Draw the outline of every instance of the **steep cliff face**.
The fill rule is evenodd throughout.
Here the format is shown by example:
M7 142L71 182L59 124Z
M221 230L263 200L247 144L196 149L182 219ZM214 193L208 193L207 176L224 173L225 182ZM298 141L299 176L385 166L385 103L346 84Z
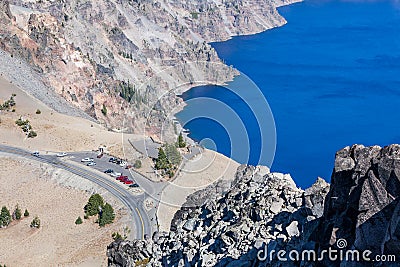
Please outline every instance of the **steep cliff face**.
M260 0L251 2L241 1L188 0L184 1L152 1L148 0L136 1L105 0L97 1L53 1L3 0L0 6L1 27L0 32L0 47L14 56L26 60L42 77L44 82L73 105L112 127L121 126L121 121L126 118L125 125L132 129L144 128L146 114L152 109L158 98L170 89L178 88L185 89L199 81L215 83L221 83L231 79L238 73L220 61L216 53L206 42L226 39L233 35L253 33L284 24L285 20L277 13L276 8L285 1ZM167 110L176 105L177 99L172 95L165 98L163 109ZM157 128L157 122L163 112L159 112L155 119L151 120L149 128ZM103 105L108 110L104 113Z
M392 145L384 148L356 145L337 151L331 186L320 179L310 188L304 191L297 188L289 176L280 174L260 174L254 167L241 167L238 171L236 181L222 197L208 200L205 204L197 208L184 207L176 214L171 233L156 233L151 240L115 242L108 247L109 266L132 266L144 259L149 259L151 266L398 266L400 258L395 262L372 262L347 260L340 261L325 256L321 261L295 260L281 261L276 254L266 254L267 252L283 250L288 254L294 250L300 253L306 250L314 251L319 258L323 250L334 249L357 250L361 253L366 250L371 251L370 259L375 259L375 255L400 255L400 145ZM261 255L264 259L257 259L258 251L262 251ZM205 199L202 192L199 199Z

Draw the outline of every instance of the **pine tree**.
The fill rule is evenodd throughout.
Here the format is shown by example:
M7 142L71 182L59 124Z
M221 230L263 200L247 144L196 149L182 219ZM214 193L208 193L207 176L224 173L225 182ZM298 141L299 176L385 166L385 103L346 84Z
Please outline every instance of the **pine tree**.
M160 147L158 153L158 157L156 161L155 168L158 170L163 169L167 169L168 167L168 159L162 147Z
M93 194L89 199L87 204L84 208L89 217L97 214L99 213L99 207L101 207L104 205L104 201L102 197L98 194Z
M183 138L182 133L180 133L178 137L178 146L179 148L183 148L186 147L186 144Z
M41 223L40 220L38 216L35 216L30 225L30 227L35 228L40 228Z
M100 211L99 216L99 217L98 221L100 226L102 227L106 225L106 224L110 224L114 222L115 216L114 211L111 205L107 203L103 206L101 213Z
M11 221L11 216L9 210L8 211L7 207L3 206L0 213L0 227L5 227L9 225Z
M27 209L26 210L25 208L24 217L28 217L29 215L29 213Z
M79 225L83 223L83 222L80 216L76 219L75 224L78 225Z
M17 219L15 220L20 220L22 216L22 212L18 205L17 204L13 214L13 218Z

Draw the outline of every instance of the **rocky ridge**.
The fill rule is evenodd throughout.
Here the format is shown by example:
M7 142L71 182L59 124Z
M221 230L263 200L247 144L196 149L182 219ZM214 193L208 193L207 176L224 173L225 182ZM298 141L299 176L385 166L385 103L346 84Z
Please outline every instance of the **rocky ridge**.
M310 189L302 190L297 188L290 176L262 171L258 168L247 166L240 167L230 188L218 197L209 197L205 204L183 207L175 217L169 233L155 233L151 240L117 241L108 246L109 266L137 266L148 262L147 266L370 266L366 262L330 260L326 258L320 262L312 261L279 261L276 255L263 261L256 258L259 251L297 251L312 250L319 253L328 248L338 248L338 240L346 240L345 249L370 250L374 255L400 255L400 224L399 220L400 175L400 145L393 145L382 148L377 146L369 147L356 145L337 151L331 186L320 178ZM398 266L399 262L373 262L374 266ZM192 195L190 203L196 203L196 199L206 199L204 191L197 197Z
M278 13L275 7L294 2L285 0L229 1L206 0L164 1L136 0L124 1L116 0L54 1L2 0L0 7L0 48L7 52L6 56L23 59L41 76L44 83L71 104L112 128L122 128L121 121L126 118L124 128L141 131L147 126L150 132L157 130L159 121L180 101L175 94L167 95L157 108L153 109L159 97L172 89L184 90L198 83L223 83L230 80L238 74L236 70L223 64L212 47L207 42L225 40L234 35L255 33L284 24L285 20ZM4 68L1 73L10 79L15 77ZM149 110L156 110L154 116L148 114ZM148 116L150 122L146 125Z

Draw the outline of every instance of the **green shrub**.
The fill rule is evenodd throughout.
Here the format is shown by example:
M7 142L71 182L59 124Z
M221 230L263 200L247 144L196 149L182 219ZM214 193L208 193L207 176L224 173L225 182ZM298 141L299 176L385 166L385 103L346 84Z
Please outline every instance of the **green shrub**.
M27 209L26 210L25 208L24 217L28 217L29 215L29 213Z
M41 114L41 112L38 108L36 111L36 114Z
M35 216L30 225L30 227L35 228L40 228L41 223L40 220L38 216Z
M136 160L133 166L135 169L140 169L142 166L142 162L140 160Z
M37 133L34 131L30 131L28 134L28 138L33 138L37 137Z
M18 205L17 205L14 211L13 217L17 220L20 220L22 216L22 212Z
M83 222L80 216L76 219L75 224L78 225L79 225L83 223Z
M178 141L177 143L179 148L183 148L186 147L186 142L185 142L183 137L181 132L178 137Z
M101 111L104 116L108 115L107 114L107 109L105 105L103 104Z

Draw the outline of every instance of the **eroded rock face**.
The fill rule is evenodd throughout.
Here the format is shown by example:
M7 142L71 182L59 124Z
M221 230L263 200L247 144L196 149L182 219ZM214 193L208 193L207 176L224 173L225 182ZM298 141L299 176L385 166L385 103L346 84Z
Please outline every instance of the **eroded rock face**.
M400 255L400 215L399 211L400 183L400 145L393 145L383 148L377 146L367 147L360 145L341 149L336 155L335 166L331 182L331 189L326 198L324 213L319 225L314 234L315 238L309 239L318 243L322 250L335 243L340 239L346 239L348 248L357 249L361 251L368 250L372 251L373 255ZM363 266L352 263L346 263L346 266ZM381 266L390 266L387 262Z
M400 145L392 145L384 148L356 145L352 147L347 147L337 152L331 187L322 179L318 179L312 187L304 191L296 187L290 176L276 173L260 173L256 167L240 166L235 180L230 189L217 198L210 198L202 206L195 208L183 208L174 218L174 229L169 233L156 233L151 240L115 242L108 247L109 266L135 266L134 262L149 261L148 266L369 266L367 262L345 261L333 261L326 257L321 262L298 261L281 262L276 255L263 261L257 260L257 253L261 251L295 251L314 250L319 256L322 250L330 248L337 249L336 242L340 239L345 239L347 243L345 249L370 250L372 259L376 255L400 255L400 206L399 202L400 182ZM374 262L374 266L399 266L399 262Z

